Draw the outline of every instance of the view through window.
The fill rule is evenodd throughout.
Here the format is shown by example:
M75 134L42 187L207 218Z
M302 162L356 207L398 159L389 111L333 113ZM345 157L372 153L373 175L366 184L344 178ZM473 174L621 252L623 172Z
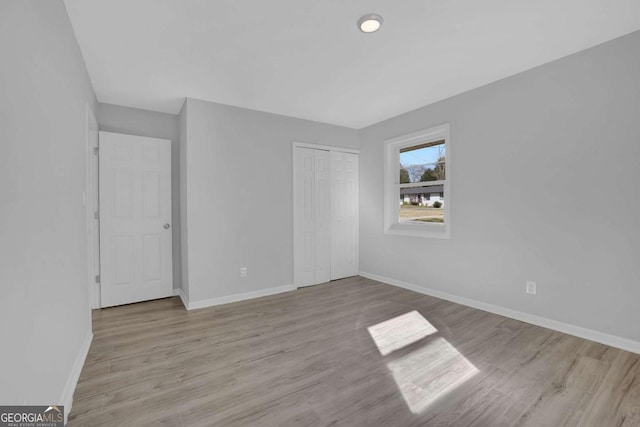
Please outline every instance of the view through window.
M399 150L399 210L398 223L445 223L445 205L446 201L444 197L446 177L446 148L445 139L437 141L409 146Z

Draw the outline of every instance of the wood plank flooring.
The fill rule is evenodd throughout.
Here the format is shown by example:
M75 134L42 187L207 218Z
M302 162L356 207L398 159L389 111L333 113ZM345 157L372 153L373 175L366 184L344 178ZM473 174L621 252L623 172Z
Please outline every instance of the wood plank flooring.
M93 316L95 337L77 387L69 420L69 426L330 426L640 426L640 356L628 352L359 277L355 277L279 295L187 312L178 297L94 311Z

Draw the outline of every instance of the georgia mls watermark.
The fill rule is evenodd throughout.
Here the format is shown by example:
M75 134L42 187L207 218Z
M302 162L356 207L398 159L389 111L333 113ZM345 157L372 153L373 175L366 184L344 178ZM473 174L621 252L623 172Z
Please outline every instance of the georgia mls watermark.
M45 406L0 406L0 427L64 427L64 407L55 405Z

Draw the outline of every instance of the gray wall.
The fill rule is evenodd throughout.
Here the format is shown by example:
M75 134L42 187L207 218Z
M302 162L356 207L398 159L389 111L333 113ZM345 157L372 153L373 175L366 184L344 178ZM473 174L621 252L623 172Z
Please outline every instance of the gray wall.
M82 201L85 188L85 104L95 110L95 96L62 1L1 1L0 6L0 136L0 280L2 295L0 302L0 341L2 348L0 371L0 404L27 404L60 403L63 391L81 347L91 330L86 238L86 211Z
M168 139L172 141L172 199L173 281L174 289L180 288L181 280L181 260L180 211L180 186L179 182L180 174L179 123L179 117L175 115L109 104L98 103L97 118L100 130L104 131L134 135Z
M630 35L361 130L361 245L361 270L375 274L635 340L640 340L640 261L639 193L640 171L640 31ZM451 123L452 181L452 239L445 240L383 235L383 140L446 122ZM525 280L537 280L539 294L534 297L525 294Z
M188 289L190 302L293 284L293 252L292 141L296 141L354 148L359 147L357 130L196 100L188 99L186 107L186 166L186 178L182 184L186 195L186 214L188 237ZM241 279L238 272L241 266L248 267L248 277Z

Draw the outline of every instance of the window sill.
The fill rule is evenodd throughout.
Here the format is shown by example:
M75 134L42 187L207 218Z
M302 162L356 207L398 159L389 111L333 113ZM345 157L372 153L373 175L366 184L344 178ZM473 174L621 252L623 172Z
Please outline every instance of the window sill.
M427 238L450 239L450 227L448 227L443 224L411 224L395 223L385 229L385 234Z

